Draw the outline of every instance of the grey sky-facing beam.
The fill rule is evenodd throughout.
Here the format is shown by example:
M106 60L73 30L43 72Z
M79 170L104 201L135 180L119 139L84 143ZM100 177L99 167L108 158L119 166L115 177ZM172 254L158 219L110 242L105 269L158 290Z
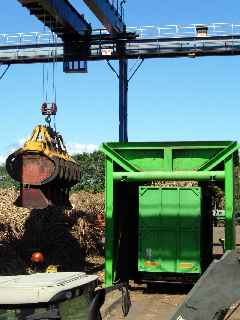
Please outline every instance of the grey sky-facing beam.
M84 18L71 4L68 0L18 0L21 4L29 10L31 14L35 16L42 22L47 26L60 37L63 39L66 37L71 37L72 35L75 39L78 36L84 36L92 32L91 26Z
M118 9L111 5L111 3L107 0L83 0L86 4L105 27L110 33L121 33L125 31L126 27L121 16L121 13L119 13ZM116 3L121 4L122 0L121 2L120 0Z

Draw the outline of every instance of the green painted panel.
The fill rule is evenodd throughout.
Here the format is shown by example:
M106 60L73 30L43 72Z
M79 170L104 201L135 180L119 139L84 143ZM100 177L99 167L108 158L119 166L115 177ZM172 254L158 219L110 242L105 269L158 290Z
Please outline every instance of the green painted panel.
M190 188L188 189L181 189L181 192L179 194L180 198L179 203L180 201L179 215L180 219L179 224L180 224L179 241L179 248L178 257L177 272L201 273L200 262L200 239L201 207L201 193L199 188Z
M139 249L138 270L148 272L164 272L187 273L201 273L200 258L200 234L201 212L201 188L165 188L144 186L139 188Z
M140 258L138 262L138 267L139 271L160 272L175 272L176 264L174 257L177 255L176 236L175 230L167 230L161 229L161 233L157 228L153 229L149 228L150 229L141 229L140 232L139 242L140 248ZM161 243L166 243L169 245L161 245Z
M166 155L166 150L169 150L169 148L164 148L161 150L156 150L142 149L138 150L124 149L118 150L119 154L124 158L131 164L135 166L144 171L162 170L162 171L170 169L168 168L171 164L171 169L176 170L196 170L199 168L217 154L218 154L221 149L217 148L207 149L172 149L172 163L167 166L164 160L164 150Z
M142 150L129 149L125 150L119 150L119 154L123 157L127 159L128 162L145 171L154 170L164 170L164 150Z
M173 170L177 170L175 171L182 170L196 170L202 166L206 162L217 154L218 154L221 149L215 148L217 149L195 149L175 150L173 152Z
M178 196L177 192L169 192L173 189L163 189L166 191L162 193L159 187L140 187L140 218L139 223L141 227L159 228L159 223L163 227L168 227L174 219L174 223L176 223L178 218L177 217L176 212L178 209Z
M200 223L201 215L200 217L200 212L199 203L201 196L200 188L196 187L197 188L187 188L183 189L183 187L179 192L179 215L180 219L179 222L181 226L182 229L191 229L198 228Z
M179 248L177 266L177 272L184 273L188 272L193 273L201 273L200 260L200 232L199 228L194 228L196 229L181 229L181 231L179 234L180 237L179 242Z

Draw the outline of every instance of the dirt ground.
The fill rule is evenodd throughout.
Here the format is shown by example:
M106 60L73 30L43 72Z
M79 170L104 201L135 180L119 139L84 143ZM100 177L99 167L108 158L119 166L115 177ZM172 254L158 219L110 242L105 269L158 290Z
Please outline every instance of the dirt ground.
M137 320L153 320L162 319L160 320L168 319L175 310L178 305L182 302L188 290L187 288L179 288L176 291L176 287L170 286L158 287L149 289L147 286L135 287L130 290L130 294L131 298L132 306L128 315L125 319L122 315L121 304L121 295L118 291L108 295L107 300L102 310L103 320L118 320L122 319Z
M128 315L125 319L122 315L121 306L121 296L120 292L115 292L107 295L106 302L101 310L103 318L103 320L119 320L123 319L132 320L169 320L179 304L182 302L191 288L190 286L175 284L160 284L157 286L151 288L146 285L137 286L132 284L130 291L132 306ZM214 231L214 243L218 245L215 248L218 254L224 251L223 250L218 239L224 238L224 227L217 227ZM224 317L230 320L240 320L240 307L229 317ZM237 226L237 237L236 242L240 245L240 226Z

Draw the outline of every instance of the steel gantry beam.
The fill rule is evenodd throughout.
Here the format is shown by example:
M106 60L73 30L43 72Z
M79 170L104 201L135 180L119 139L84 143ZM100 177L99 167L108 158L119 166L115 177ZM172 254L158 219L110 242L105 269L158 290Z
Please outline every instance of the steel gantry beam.
M126 26L123 21L123 16L122 11L123 13L122 5L124 1L117 0L117 1L110 3L110 1L106 0L83 0L86 4L105 27L109 32L110 33L121 33L125 32L126 28ZM120 6L120 12L119 9L119 4ZM113 5L116 4L116 6Z
M29 13L35 16L48 27L53 32L63 39L70 38L79 38L79 36L83 36L87 35L91 33L91 26L84 18L71 4L68 0L16 0L19 2L31 12Z
M134 39L127 39L123 40L126 46L124 58L128 59L147 58L167 58L188 57L192 58L206 56L217 56L240 55L240 33L239 35L229 36L208 37L200 39L195 37L179 38L152 38L144 39L140 38ZM5 34L0 34L0 64L7 64L36 63L44 62L48 63L54 60L60 61L64 61L63 42L59 39L52 40L52 34L32 33L26 34L20 33L11 35ZM116 41L110 38L106 40L104 37L92 35L89 39L90 49L84 57L86 61L103 60L117 60L121 59ZM79 47L83 46L85 40L79 40ZM74 51L72 55L77 56ZM69 58L71 58L71 54L69 53Z

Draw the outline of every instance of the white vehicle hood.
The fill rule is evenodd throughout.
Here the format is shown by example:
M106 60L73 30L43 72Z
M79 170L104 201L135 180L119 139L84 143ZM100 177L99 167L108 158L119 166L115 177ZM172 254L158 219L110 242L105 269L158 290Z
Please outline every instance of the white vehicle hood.
M57 294L63 291L75 288L81 287L98 279L96 275L87 275L82 272L58 272L56 273L38 273L30 275L8 276L0 276L0 305L10 304L18 304L41 303L48 302Z

